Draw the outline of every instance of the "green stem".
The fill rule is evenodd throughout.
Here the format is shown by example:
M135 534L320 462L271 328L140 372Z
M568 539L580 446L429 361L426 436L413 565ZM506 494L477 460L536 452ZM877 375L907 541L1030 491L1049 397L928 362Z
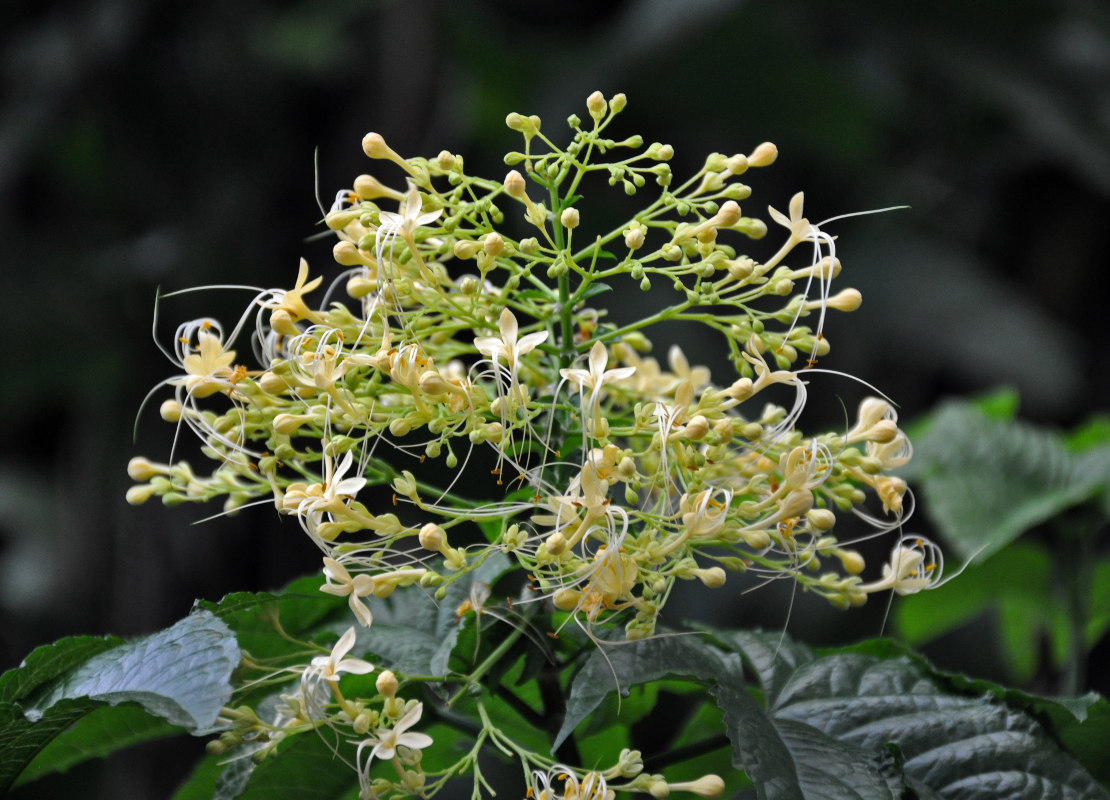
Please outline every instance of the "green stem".
M464 686L449 699L446 704L449 708L464 694L469 691L471 686L477 684L486 673L496 664L515 643L522 634L522 630L514 628L490 655L469 675Z
M1061 575L1068 629L1067 660L1065 667L1063 691L1065 695L1076 696L1081 693L1086 684L1087 656L1085 633L1090 613L1089 600L1093 575L1094 547L1098 525L1089 515L1078 519L1062 520L1064 527L1061 532L1061 556L1055 565Z

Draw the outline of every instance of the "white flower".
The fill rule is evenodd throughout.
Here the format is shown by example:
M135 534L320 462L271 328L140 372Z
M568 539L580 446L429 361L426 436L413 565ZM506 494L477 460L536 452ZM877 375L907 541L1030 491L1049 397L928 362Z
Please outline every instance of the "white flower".
M914 594L926 589L935 588L941 581L943 569L943 556L939 547L928 539L918 536L907 536L902 538L892 550L890 562L883 567L882 578L878 581L856 587L860 591L869 593L891 589L899 595Z
M329 683L338 683L341 673L364 674L371 672L374 668L372 664L362 659L345 657L354 645L356 638L354 626L351 626L339 639L328 656L317 656L305 667L301 677L301 699L306 715L312 718L321 717L323 710L323 694L320 690Z
M624 379L633 375L636 370L635 366L622 367L606 370L608 355L605 345L600 341L596 341L590 351L588 359L589 369L572 368L559 370L563 378L579 387L581 391L590 390L589 396L582 405L583 414L593 419L596 432L600 423L599 407L602 389L605 384Z
M375 590L375 581L373 576L362 574L352 577L347 569L337 561L329 557L324 557L324 571L327 581L319 588L323 592L338 596L347 596L350 608L362 626L368 628L372 624L373 618L368 606L358 598L370 596Z
M360 787L366 797L374 797L371 787L369 772L373 759L389 760L395 758L398 746L418 750L428 747L433 743L432 737L423 733L408 731L421 719L423 703L417 703L392 726L392 728L378 728L367 738L358 744L356 755L356 763L359 774ZM371 748L365 764L362 763L363 749Z
M379 216L383 235L399 235L406 239L411 237L416 228L427 225L440 217L443 212L442 208L428 212L422 213L422 201L416 186L412 181L408 179L408 191L400 203L399 212L381 211Z
M508 367L515 372L520 357L534 350L536 346L546 341L549 335L549 331L538 331L518 338L518 322L515 315L507 307L500 313L499 322L501 337L476 337L474 343L479 352L488 356L495 361L503 357Z

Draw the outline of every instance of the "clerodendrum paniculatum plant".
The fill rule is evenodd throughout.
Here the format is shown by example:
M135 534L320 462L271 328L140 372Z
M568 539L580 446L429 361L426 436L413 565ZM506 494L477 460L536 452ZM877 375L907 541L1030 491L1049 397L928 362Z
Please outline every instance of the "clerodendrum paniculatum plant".
M354 626L372 629L374 600L413 583L426 588L430 604L497 553L508 554L527 577L527 590L512 603L519 615L538 603L566 613L537 624L544 636L575 626L600 646L618 624L629 641L652 636L676 580L697 580L712 590L744 572L764 581L787 578L845 608L863 603L871 591L921 589L938 579L940 562L927 544L902 542L880 580L865 583L863 558L833 535L837 515L854 511L883 533L899 525L906 483L887 472L908 460L911 448L884 399L866 400L852 429L807 437L794 427L807 398L806 374L830 348L822 330L826 311L858 308L859 291L829 289L841 269L832 236L804 217L800 192L784 214L771 209L783 243L770 258L756 262L742 248L769 233L765 222L743 215L739 203L752 193L741 177L776 160L776 147L765 142L747 156L712 154L691 178L673 176L669 145L607 137L625 97L588 99L589 120L570 117L571 141L564 147L543 133L539 118L510 114L506 123L524 138L503 181L471 176L458 155L404 159L373 132L362 140L365 154L403 169L405 185L394 189L366 174L338 194L324 221L336 233L335 260L347 269L325 289L303 261L294 288L259 291L231 333L209 317L184 323L174 337L175 397L161 405L162 418L197 433L216 468L205 476L188 465L132 460L132 503L158 495L168 504L224 498L227 511L262 497L296 520L322 553L323 591L348 598ZM419 769L419 752L433 742L417 730L423 707L404 678L384 669L367 696L349 697L339 688L339 674L372 672L368 662L345 657L356 640L353 626L329 654L250 678L297 678L274 719L256 721L255 739L274 749L283 738L328 726L351 751L370 795L372 760L393 761L389 792L433 791L440 784ZM716 331L737 372L719 383L673 346L664 368L651 355L646 330L666 321L696 322ZM612 324L593 301L620 280L647 291L655 281L673 289L669 304L630 323ZM596 174L622 194L647 196L646 206L608 231L595 231L582 185ZM489 451L495 466L482 472L502 497L472 499L468 469ZM552 761L491 730L526 765L546 770ZM233 344L250 324L258 369L241 365ZM370 485L390 485L394 509L358 500ZM476 580L461 614L484 610L489 586ZM627 759L589 781L635 777L637 761ZM870 492L879 496L885 519L861 511ZM445 486L426 476L440 461L452 472ZM789 407L766 401L776 385L791 392ZM476 520L485 538L477 542L466 530Z
M586 120L569 117L570 143L546 136L537 117L511 113L505 122L523 138L501 181L470 175L460 155L404 158L374 132L363 138L364 153L397 174L392 182L360 174L325 216L341 271L326 284L303 260L293 289L256 289L233 328L206 317L179 325L167 353L177 372L155 388L173 391L159 412L180 433L193 432L214 467L207 473L183 461L131 460L130 503L161 497L167 505L223 499L225 512L262 502L295 521L320 551L322 576L297 583L283 595L234 595L197 613L175 642L232 625L243 649L214 719L175 723L221 734L209 744L210 759L223 770L215 796L298 785L307 765L283 773L267 767L317 746L324 754L310 783L363 797L432 796L461 776L478 796L490 788L477 755L497 751L519 765L522 794L542 799L608 800L617 791L714 796L745 779L702 757L723 749L764 796L842 796L828 787L844 784L856 797L899 796L910 779L872 749L851 750L818 724L819 712L796 710L787 668L832 664L776 635L663 629L663 611L678 581L698 582L708 594L728 583L787 580L843 609L863 604L873 592L911 594L941 582L941 553L931 542L900 532L908 502L905 482L890 473L912 454L888 401L870 397L843 430L807 436L796 428L819 360L829 352L825 314L859 307L859 291L830 288L841 270L831 233L804 217L801 192L767 223L741 213L747 171L773 164L777 148L765 142L746 155L711 154L689 178L671 173L672 147L635 136L608 138L626 97L592 94ZM697 684L716 700L669 754L643 754L631 746L630 725L648 714L660 689L686 694ZM735 370L722 379L672 345L663 364L652 355L651 328L673 321L710 328ZM597 303L610 289L626 297L656 286L667 296L633 321L612 321ZM854 541L890 535L890 561L870 575ZM606 191L643 200L640 210L604 229ZM918 696L940 696L936 675L907 660L902 669L918 671ZM838 538L836 521L848 514L864 520L865 532ZM851 658L837 669L886 669L874 653ZM761 681L766 713L744 687L744 667ZM774 237L762 261L747 254L750 240ZM798 787L799 794L773 794L777 780Z

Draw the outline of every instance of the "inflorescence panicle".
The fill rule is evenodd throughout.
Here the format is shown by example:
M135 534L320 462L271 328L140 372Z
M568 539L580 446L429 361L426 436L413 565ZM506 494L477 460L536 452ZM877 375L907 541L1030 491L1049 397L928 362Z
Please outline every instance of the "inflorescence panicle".
M890 402L868 397L848 431L805 435L796 428L816 362L830 352L825 315L860 307L858 290L830 288L842 270L831 235L805 217L801 192L768 224L741 209L753 190L741 180L776 161L776 146L763 142L746 154L711 154L693 176L674 175L671 146L634 135L609 139L610 127L627 100L594 93L587 102L587 118L569 117L570 142L560 147L535 117L509 113L505 124L523 137L523 147L504 156L509 172L499 180L470 175L460 154L405 158L373 132L362 140L366 156L402 174L393 185L366 174L338 193L323 222L335 234L334 259L341 268L328 284L302 260L292 289L257 290L236 330L252 329L251 342L237 342L207 317L179 326L170 353L178 373L163 381L175 394L160 407L163 419L196 435L215 468L203 475L188 464L132 459L130 503L223 500L226 512L262 500L294 519L322 552L323 591L348 598L355 625L330 654L312 660L268 729L273 742L330 714L360 742L354 762L371 797L370 761L392 760L398 772L389 792L423 792L418 753L431 739L414 731L422 706L399 698L394 673L381 671L376 710L338 694L337 673L373 671L367 662L345 657L358 627L371 627L373 600L415 583L442 599L447 586L497 552L509 553L529 578L528 602L548 602L590 634L601 626L622 625L629 641L651 636L675 581L697 581L712 590L745 573L756 584L785 578L843 608L861 605L871 592L924 590L939 577L939 550L917 537L898 537L891 563L869 584L855 540L898 530L909 506L905 482L890 473L912 455ZM650 327L669 321L698 322L718 334L736 373L718 378L672 345L662 365L651 353ZM611 795L611 781L637 772L583 772L556 765L535 773L533 796ZM626 325L611 322L597 302L609 288L626 293L657 286L673 291L666 306ZM643 200L642 208L619 222L599 228L604 181L614 192ZM871 529L842 542L835 533L836 520L854 511ZM786 233L764 261L751 255L752 241ZM682 788L708 797L721 779L709 776Z

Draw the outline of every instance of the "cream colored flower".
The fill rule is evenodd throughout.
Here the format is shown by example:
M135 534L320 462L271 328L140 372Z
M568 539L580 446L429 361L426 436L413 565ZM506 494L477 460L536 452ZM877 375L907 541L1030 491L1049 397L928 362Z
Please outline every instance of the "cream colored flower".
M359 599L374 594L375 582L373 576L362 574L352 577L344 566L330 557L324 557L324 573L327 580L320 588L322 592L338 596L347 596L350 608L355 615L360 625L368 628L372 624L373 618L368 606Z

